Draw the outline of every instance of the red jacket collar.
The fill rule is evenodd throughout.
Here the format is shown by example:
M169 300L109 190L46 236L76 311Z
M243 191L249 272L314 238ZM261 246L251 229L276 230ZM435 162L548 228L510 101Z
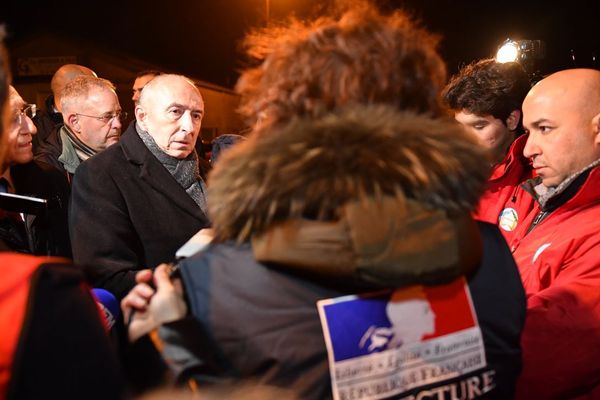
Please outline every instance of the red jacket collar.
M524 165L530 165L530 161L524 157L523 152L528 136L527 134L523 134L516 139L512 144L509 149L504 159L499 163L494 166L490 178L490 180L498 179L504 176L511 168L513 164L518 162Z

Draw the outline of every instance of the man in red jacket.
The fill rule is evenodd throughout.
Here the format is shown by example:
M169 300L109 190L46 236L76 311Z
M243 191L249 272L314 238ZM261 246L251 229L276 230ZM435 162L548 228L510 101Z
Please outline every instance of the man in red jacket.
M535 399L600 398L600 167L600 71L584 69L574 69L557 72L544 79L531 89L523 104L524 125L529 135L523 154L531 160L537 177L526 182L520 190L535 199L535 206L515 231L510 246L518 265L528 301L527 317L522 339L524 365L517 392L519 399Z
M523 134L521 104L531 86L528 76L519 63L500 63L492 59L484 59L466 66L450 80L443 93L444 102L454 113L455 119L478 138L481 145L489 149L490 161L493 166L487 187L481 198L478 208L474 215L476 219L499 225L503 234L508 240L521 219L529 210L532 204L520 200L515 197L516 189L520 183L532 177L529 162L522 154L523 148L527 139ZM518 203L523 209L516 208Z

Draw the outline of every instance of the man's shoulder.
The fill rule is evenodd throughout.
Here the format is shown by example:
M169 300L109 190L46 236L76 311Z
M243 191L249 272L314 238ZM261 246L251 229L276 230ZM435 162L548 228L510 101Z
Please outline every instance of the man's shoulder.
M101 152L91 157L83 162L78 166L74 177L73 184L75 185L82 179L88 179L87 176L92 176L96 178L104 176L110 176L123 174L126 166L127 162L122 149L119 143L113 145Z
M525 229L521 229L511 243L515 248L513 255L522 269L537 263L545 266L557 263L561 265L575 260L580 265L585 262L592 261L595 266L597 262L597 255L600 248L600 200L598 189L590 186L568 202L555 209L533 229L525 234Z
M26 180L36 182L36 184L49 185L54 185L59 184L68 186L67 176L52 165L40 160L33 160L27 163L16 165L11 168L11 173L16 180Z
M105 167L113 169L115 168L119 168L122 162L127 161L128 157L126 155L128 151L126 143L124 141L125 137L123 135L120 140L116 143L95 155L91 157L81 164L81 166L86 165L101 165Z
M132 136L128 129L123 135L120 141L88 159L80 164L77 169L73 182L74 186L78 185L78 181L91 179L104 178L108 178L112 177L116 180L120 180L118 177L137 175L138 168L144 158L144 153L143 143L139 140L140 144L136 143L136 138Z
M130 125L126 131L121 136L120 141L87 160L86 162L92 162L99 164L112 164L116 162L127 161L138 161L144 158L145 152L147 151L143 143L134 128Z
M234 296L249 296L259 301L280 298L284 304L288 304L309 299L312 305L318 299L338 296L345 294L338 289L324 285L308 276L303 276L293 273L293 269L277 267L259 262L255 258L250 243L237 243L233 241L228 241L224 243L211 244L205 249L186 259L181 262L181 273L188 290L200 289L202 296L222 298L228 294ZM290 292L296 294L295 300L289 297Z
M553 235L556 238L572 240L593 240L600 243L600 236L596 233L600 231L600 196L578 208L565 206L556 210L552 213L538 226L529 233L532 237Z
M499 188L508 184L513 186L533 177L533 169L530 160L523 155L523 149L526 142L527 136L520 136L513 144L503 160L492 167L492 171L490 175L489 184L494 185L495 182Z
M590 172L580 187L575 186L575 190L571 190L569 195L570 187L565 190L561 193L566 195L565 200L561 200L558 196L559 204L553 211L551 211L546 219L528 234L535 236L536 233L544 233L549 230L559 236L564 236L573 239L580 235L587 236L589 231L597 232L600 228L600 185L600 166L596 166ZM559 225L561 229L554 229Z
M112 170L121 168L123 162L126 161L122 144L119 142L98 153L82 163L78 168L78 173L80 168L94 168L101 167L104 169Z
M213 266L220 268L223 263L223 268L227 268L230 264L227 261L234 259L236 260L236 265L243 263L255 265L260 265L254 261L252 254L251 245L248 243L236 244L229 242L214 244L210 244L203 250L183 260L181 265L190 266L194 266L191 268L196 268L196 266L200 265L208 267Z
M54 126L44 138L43 138L35 152L35 156L46 155L51 154L57 157L61 154L62 150L62 141L60 137L60 130L63 125L59 124Z

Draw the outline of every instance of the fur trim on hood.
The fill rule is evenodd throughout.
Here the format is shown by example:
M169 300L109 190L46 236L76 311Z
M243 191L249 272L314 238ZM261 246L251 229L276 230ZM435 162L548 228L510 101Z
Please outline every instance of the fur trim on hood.
M406 112L400 113L391 108L382 106L360 106L312 120L293 119L288 125L256 133L223 156L209 177L209 213L218 240L247 240L251 235L260 234L273 224L295 218L306 218L323 221L333 221L338 218L340 207L350 202L392 196L402 201L407 197L415 200L428 208L441 210L451 215L470 211L475 207L489 174L488 159L474 138L453 121L437 119Z

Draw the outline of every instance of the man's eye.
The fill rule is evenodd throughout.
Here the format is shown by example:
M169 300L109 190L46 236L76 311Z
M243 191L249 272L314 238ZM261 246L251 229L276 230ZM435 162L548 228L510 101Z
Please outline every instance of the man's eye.
M485 128L487 126L485 125L476 125L475 124L474 129L479 130L481 130Z
M539 129L541 133L547 133L551 131L552 129L551 127L547 126L540 126Z
M169 110L169 114L174 117L180 117L183 113L184 112L180 109L176 108Z
M191 114L193 119L199 121L202 119L202 113L198 112L192 112Z

